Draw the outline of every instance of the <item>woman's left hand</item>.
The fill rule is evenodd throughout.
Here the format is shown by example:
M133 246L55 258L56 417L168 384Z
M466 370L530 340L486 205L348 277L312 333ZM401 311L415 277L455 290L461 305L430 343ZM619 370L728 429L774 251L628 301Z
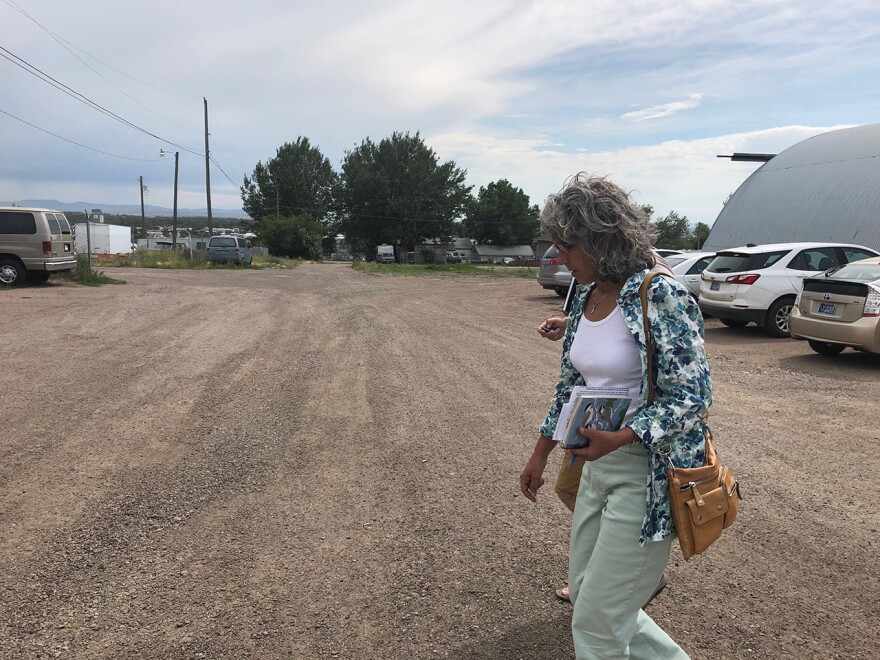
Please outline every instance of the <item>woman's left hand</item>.
M588 439L590 444L586 447L571 450L572 454L587 461L594 461L617 449L638 439L634 432L629 427L614 431L604 431L579 427L578 434Z

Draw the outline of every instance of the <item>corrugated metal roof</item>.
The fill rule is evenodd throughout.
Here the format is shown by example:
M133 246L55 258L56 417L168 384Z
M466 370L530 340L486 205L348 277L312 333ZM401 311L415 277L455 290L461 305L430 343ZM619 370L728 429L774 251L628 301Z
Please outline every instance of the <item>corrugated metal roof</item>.
M712 250L755 244L810 241L854 243L880 250L880 123L833 131L815 136L786 149L753 173L730 198L716 220L703 249Z

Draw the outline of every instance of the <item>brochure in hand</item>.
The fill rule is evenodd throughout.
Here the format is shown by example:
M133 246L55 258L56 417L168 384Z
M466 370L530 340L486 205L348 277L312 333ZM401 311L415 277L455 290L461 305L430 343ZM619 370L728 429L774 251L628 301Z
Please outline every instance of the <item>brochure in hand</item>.
M631 401L628 390L624 388L601 388L580 386L574 388L568 402L563 407L553 437L565 450L585 447L588 443L587 439L577 433L579 427L610 431L618 430L622 424Z

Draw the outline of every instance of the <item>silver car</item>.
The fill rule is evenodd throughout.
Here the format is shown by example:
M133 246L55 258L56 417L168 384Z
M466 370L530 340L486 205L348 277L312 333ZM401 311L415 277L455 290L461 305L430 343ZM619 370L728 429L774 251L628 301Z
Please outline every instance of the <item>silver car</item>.
M566 266L558 263L558 250L552 245L544 254L540 261L540 265L537 276L537 282L545 289L553 289L559 296L563 297L567 294L571 280L571 274Z

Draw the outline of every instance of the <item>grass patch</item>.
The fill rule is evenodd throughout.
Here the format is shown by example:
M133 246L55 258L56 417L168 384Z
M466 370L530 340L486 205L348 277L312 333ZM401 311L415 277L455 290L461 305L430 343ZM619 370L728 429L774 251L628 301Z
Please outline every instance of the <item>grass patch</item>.
M373 274L412 275L418 275L444 273L454 274L458 273L475 274L498 277L513 277L532 278L536 276L537 268L525 266L512 266L469 264L388 264L356 260L351 264L354 269Z
M239 265L230 262L224 263L210 261L204 252L196 252L191 256L182 252L177 252L169 250L151 250L139 249L128 255L100 255L100 264L111 267L126 267L168 269L264 269L270 268L287 269L296 267L300 262L296 260L269 256L253 256L253 264Z
M65 278L72 282L87 286L100 286L106 284L125 284L125 280L116 279L105 275L104 272L89 267L88 258L84 255L77 256L77 266L70 274L61 274L54 276Z

